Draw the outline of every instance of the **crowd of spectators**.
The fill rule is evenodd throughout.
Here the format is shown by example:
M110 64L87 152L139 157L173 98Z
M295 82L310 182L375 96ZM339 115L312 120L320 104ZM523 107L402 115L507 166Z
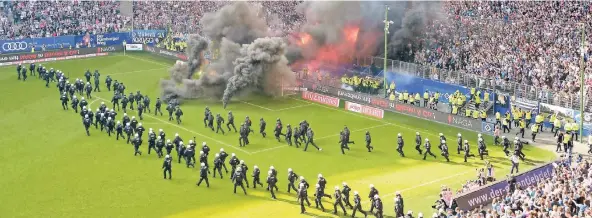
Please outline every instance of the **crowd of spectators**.
M174 33L199 33L201 29L200 22L201 17L206 13L216 11L226 5L232 3L232 1L135 1L133 5L134 17L134 29L170 29ZM264 18L268 23L272 32L279 36L284 35L299 27L303 20L303 16L295 10L298 1L254 1L248 3L259 10L260 16Z
M66 35L78 35L86 33L96 34L100 33L117 32L125 28L130 22L130 18L120 14L118 1L4 1L0 3L0 40L9 39L34 38L59 36Z
M592 4L587 1L454 1L443 3L445 12L441 18L434 21L433 26L435 31L427 33L422 51L415 53L415 62L421 64L478 75L484 78L495 78L498 84L510 81L547 89L554 92L573 93L579 90L581 31L582 23L588 31L592 30ZM586 63L587 78L592 79L592 60L588 59ZM592 41L592 34L587 34L586 38L588 42ZM588 44L588 56L592 55L592 47Z

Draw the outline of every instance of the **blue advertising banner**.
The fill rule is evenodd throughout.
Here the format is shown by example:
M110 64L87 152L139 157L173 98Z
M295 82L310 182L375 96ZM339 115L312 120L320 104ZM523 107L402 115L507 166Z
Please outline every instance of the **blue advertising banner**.
M489 204L497 197L505 196L509 190L509 185L507 179L499 182L486 186L474 191L462 195L455 198L459 208L466 211L471 210L480 206ZM553 175L553 171L554 167L552 162L515 176L517 186L524 188L537 183L542 180L549 178Z
M127 43L131 44L132 43L130 33L128 32L124 32L126 33L115 33L101 34L93 35L91 41L95 42L96 46L105 46L118 45L122 45L124 41Z
M52 50L56 49L69 48L70 46L75 47L75 36L58 36L60 37L38 38L32 38L13 40L0 40L0 54L17 53L30 52L34 50L37 51L41 51L44 47L46 51L47 50Z
M457 91L457 90L464 94L468 96L469 91L466 87L444 83L442 82L426 79L419 78L411 75L398 73L388 72L387 75L387 82L390 84L393 80L396 86L396 90L399 92L406 90L410 93L420 93L421 96L427 89L431 93L440 92L440 98L438 102L449 103L449 99L450 95Z
M133 30L132 35L131 33L132 43L135 43L153 45L157 44L159 41L166 37L167 31L165 30Z

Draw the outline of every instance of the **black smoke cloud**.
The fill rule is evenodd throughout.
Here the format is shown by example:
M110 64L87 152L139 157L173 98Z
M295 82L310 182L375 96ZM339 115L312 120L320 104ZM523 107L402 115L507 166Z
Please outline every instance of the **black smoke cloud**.
M166 100L173 99L198 98L205 97L222 98L225 104L239 92L252 88L261 90L268 94L275 95L280 87L276 84L293 84L294 76L287 64L287 60L284 56L286 45L283 39L270 37L269 29L264 18L259 15L258 9L244 2L236 2L222 8L216 12L206 13L200 21L203 27L203 34L215 42L215 48L219 53L219 57L206 68L198 80L190 78L203 63L203 51L209 47L201 39L192 39L188 45L188 63L176 63L171 69L171 80L161 80L163 98Z

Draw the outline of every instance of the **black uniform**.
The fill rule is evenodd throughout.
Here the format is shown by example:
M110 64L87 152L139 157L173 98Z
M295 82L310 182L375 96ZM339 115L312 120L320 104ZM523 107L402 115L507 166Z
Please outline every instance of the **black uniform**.
M349 151L349 147L347 145L347 140L345 135L343 131L341 131L340 134L340 139L339 141L340 147L342 154L345 154L344 149L348 149Z
M157 98L155 105L155 111L154 115L157 115L157 113L160 113L161 117L163 115L161 110L162 102L160 99L161 98Z
M213 176L215 179L216 175L216 170L222 179L223 179L223 175L221 169L222 169L222 165L223 163L219 155L216 155L213 162L214 164ZM257 169L254 170L257 171Z
M261 135L265 138L266 136L265 127L266 129L266 123L262 117L260 120L259 128L260 126L260 131L259 131ZM278 140L279 142L279 137Z
M457 154L460 154L463 149L462 146L463 140L462 136L458 136L457 141Z
M304 205L305 200L306 201L309 207L310 205L310 203L308 199L307 190L307 186L306 188L303 184L298 191L298 198L300 202L301 211L301 215L302 214L306 212Z
M240 186L243 190L244 194L247 195L246 189L245 188L243 184L243 180L246 178L244 178L242 173L238 171L236 173L235 171L233 176L234 186L234 192L236 195L236 190L237 186Z
M374 207L376 208L376 212L374 213L375 217L380 218L384 217L383 216L383 206L382 202L380 198L374 200Z
M108 74L105 80L105 83L108 90L109 91L111 91L111 86L112 80L110 76Z
M277 199L276 198L274 191L274 188L271 187L276 187L277 179L274 175L270 174L270 176L268 176L267 181L268 186L270 187L269 190L271 194L273 199Z
M325 210L323 205L322 204L322 198L325 194L324 195L324 191L321 187L317 187L315 191L314 198L315 196L315 202L316 208L319 208L319 205L322 211L324 211Z
M133 93L130 93L128 96L128 100L130 105L130 109L133 110L134 110L135 95L134 97ZM123 92L122 93L123 95Z
M222 131L222 134L226 134L225 133L222 127L220 126L225 122L224 120L219 113L218 115L217 113L216 118L216 133L218 133L218 131Z
M122 94L121 98L121 102L124 113L126 113L127 109L127 105L129 101L127 97L126 96Z
M128 138L127 137L127 142L125 143L129 144L132 139L131 137L133 133L133 130L131 126L126 124L125 128L124 126L124 131L126 134ZM102 130L102 127L101 128Z
M258 183L262 188L263 186L263 185L260 180L260 170L257 166L256 169L255 167L252 175L253 179L252 184L253 182L253 188L257 188L256 187Z
M222 163L222 167L224 167L226 173L228 173L228 172L227 168L225 164L225 160L228 156L228 155L225 151L221 151L220 154L220 158Z
M484 140L480 140L478 143L478 152L481 160L483 160L483 156L486 155L488 155L488 150L487 152L486 146Z
M97 91L100 92L100 86L99 88L100 78L100 72L99 74L98 70L95 70L94 77L94 83L95 87L94 90L96 93Z
M368 152L371 152L373 150L373 146L371 146L371 136L369 132L367 130L365 138L366 143L366 147L368 150Z
M560 152L562 150L561 147L562 144L564 139L564 134L561 132L560 132L557 137L557 139L556 152ZM566 151L567 153L567 150Z
M292 146L292 129L290 125L288 123L285 136L285 139L289 146Z
M427 140L424 144L424 148L427 150L424 152L424 154L423 160L425 160L428 154L433 157L436 158L436 157L431 151L431 143L428 141Z
M183 114L183 112L180 107L177 107L176 111L175 112L177 123L178 124L182 123L181 122L181 117Z
M401 157L405 157L403 150L404 142L404 138L403 140L402 136L398 136L397 141L397 151L400 155Z
M149 111L147 112L151 113L150 104L150 98L146 95L147 96L143 96L143 105L146 111Z
M204 122L204 127L207 127L207 124L208 118L211 113L208 107L206 106L204 113L203 124Z
M470 146L469 144L465 142L464 147L464 151L465 153L464 158L464 162L467 162L467 158L470 157L474 157L474 154L471 154L470 151Z
M301 138L300 136L301 132L298 126L294 128L294 138L293 136L294 141L294 145L298 148L301 144L299 140Z
M64 110L68 110L68 103L69 99L67 95L66 96L65 94L60 97L60 98L63 109Z
M142 105L141 103L137 105L138 115L141 121L142 119L143 121L143 115L142 117L144 110L144 108L143 103ZM178 121L179 123L179 118Z
M166 174L168 171L169 175L169 179L171 179L172 175L172 160L169 156L167 159L166 157L163 163L163 166L162 166L164 178L166 179Z
M89 129L89 128L91 124L91 122L89 118L87 117L89 116L85 117L83 120L83 123L85 130L87 134L87 136L90 136Z
M87 70L84 75L86 79L86 82L90 82L91 77L91 73L90 70Z
M186 164L187 168L191 167L195 167L195 147L190 144L185 150L184 152L184 156L186 160Z
M449 162L449 158L448 147L446 143L442 143L440 146L441 154L447 161L448 162Z
M209 172L208 171L208 167L204 165L205 166L201 166L200 171L200 178L197 184L195 185L200 186L201 182L205 180L207 187L209 187L209 182L208 177L207 177Z
M138 153L139 154L141 155L142 153L139 149L139 148L141 145L142 141L140 137L138 136L136 136L132 141L132 143L134 147L135 152L134 155L135 157Z
M353 209L353 207L350 202L349 199L351 188L349 186L345 185L343 185L343 188L341 192L343 195L343 202L344 204L352 209Z
M116 140L118 140L120 136L124 139L125 139L125 137L123 133L123 129L124 129L122 124L120 123L119 122L116 126ZM99 114L98 112L97 114Z
M295 191L297 191L297 190L294 184L298 178L298 175L292 171L289 171L288 176L288 191L286 192L290 193L291 189Z
M276 122L276 125L274 130L274 134L276 138L278 141L279 143L280 141L280 136L284 136L286 135L282 133L283 126L280 119L278 118Z
M417 134L416 135L416 136L415 140L416 144L415 148L419 153L421 156L423 152L420 147L422 142L422 138L421 135Z
M75 113L78 113L78 108L79 100L77 98L73 97L72 99L71 106L75 111Z
M152 131L151 130L148 134L148 153L149 155L151 151L153 148L156 152L156 134Z
M112 102L112 107L114 110L116 107L119 112L120 108L119 102L120 98L119 95L115 95L112 97L111 104Z
M86 95L88 99L91 99L92 98L91 94L92 90L92 85L89 83L87 83L86 87L85 85Z
M172 149L173 151L174 147L173 143L169 142L168 141L165 145L165 148L168 156L169 154L170 156Z
M352 217L356 217L355 216L356 211L360 211L366 218L367 214L367 213L362 210L361 205L361 199L359 195L354 195L354 205L352 215Z
M17 74L18 78L18 80L21 80L21 69L22 69L24 68L20 65L22 64L19 64L16 69Z
M186 165L189 166L187 162L187 161L185 154L186 148L184 144L180 143L179 143L176 148L177 153L178 157L178 163L181 163L181 159L185 159L186 161Z
M208 117L207 124L208 127L213 131L214 131L214 116L211 112Z
M314 132L309 127L307 134L307 140L305 146L304 151L306 151L309 143L313 145L313 146L318 149L316 150L321 150L316 144L315 142L314 144Z
M230 126L232 126L236 134L237 131L236 128L234 124L234 117L232 113L230 112L228 112L228 121L226 125L228 129L229 133L231 131Z
M339 205L343 211L345 216L347 216L347 213L344 206L342 201L343 201L342 195L339 189L335 190L334 195L335 200L334 205L334 214L337 214L337 206Z
M169 104L167 104L166 110L168 111L169 117L169 121L170 121L174 120L173 115L174 110L175 112L175 107L174 109L173 105Z
M161 158L163 156L163 152L162 150L165 144L163 139L159 136L158 138L157 136L156 145L156 149L158 157Z
M510 148L510 140L508 138L504 138L502 143L503 147L503 151L506 155L507 156L511 155L509 154L511 153L507 150Z
M368 198L369 197L371 201L371 207L370 212L371 214L376 206L375 203L374 195L378 195L379 193L379 192L376 188L372 187L370 190Z

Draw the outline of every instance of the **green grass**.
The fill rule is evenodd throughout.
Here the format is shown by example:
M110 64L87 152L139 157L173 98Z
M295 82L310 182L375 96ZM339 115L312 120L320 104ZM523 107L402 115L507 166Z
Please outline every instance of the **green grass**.
M296 124L303 119L307 119L315 130L318 145L325 149L320 152L311 149L307 152L277 142L273 137L263 138L258 134L251 135L251 145L239 149L237 134L224 135L214 133L202 125L203 108L207 105L216 113L227 114L218 101L190 101L182 105L185 115L181 127L166 121L166 117L147 115L143 121L145 128L164 129L169 137L178 132L186 141L196 136L199 143L206 140L214 152L222 148L244 160L249 166L258 165L262 170L262 178L271 164L279 171L279 200L271 200L270 195L260 188L248 190L249 195L233 194L230 179L210 178L211 188L194 186L198 176L198 169L188 169L175 161L172 181L162 179L161 159L147 153L145 144L142 148L144 156L133 157L133 147L93 129L90 137L86 136L78 114L62 110L55 84L46 89L43 82L31 77L25 82L17 81L14 66L0 68L0 89L2 103L0 107L0 127L3 133L0 157L0 171L4 177L0 180L0 213L2 217L207 217L300 217L295 195L286 193L286 180L287 168L292 168L310 182L315 184L317 174L322 173L329 182L327 192L332 193L333 187L345 181L366 200L369 184L374 184L382 194L386 215L393 215L393 193L400 190L405 198L405 210L429 213L443 183L456 189L467 180L475 178L475 169L484 164L475 158L464 164L460 155L453 154L449 164L443 158L423 160L414 150L413 137L416 131L435 141L439 132L443 132L451 141L459 131L474 145L477 133L467 131L398 114L388 113L382 121L346 111L342 108L331 108L295 98L270 99L257 96L233 101L227 109L234 112L238 122L248 115L258 124L257 120L263 116L271 125L278 116L286 124ZM107 73L125 83L129 92L139 90L144 94L149 94L153 103L159 93L159 79L168 76L167 67L172 65L173 61L138 53L126 56L119 55L48 63L42 64L70 73L71 78L81 77L86 69L98 69L102 74L102 81ZM496 174L502 178L509 170L509 165L500 148L490 145L491 160L496 168ZM337 143L339 130L348 125L352 132L352 139L357 142L346 155L341 155ZM553 159L554 153L527 146L525 152L531 161L522 165L528 167ZM404 135L406 158L400 158L396 152L396 135L399 131ZM103 92L93 94L92 108L96 108L101 101L109 102L111 95L103 86ZM375 151L368 154L363 145L364 133L367 129L372 133ZM330 217L334 215L308 207L309 216ZM456 148L455 142L449 144L451 151ZM325 206L331 209L332 202L327 200ZM369 207L367 200L363 206L366 211ZM268 134L272 134L272 129L268 126ZM309 192L312 201L312 188Z

